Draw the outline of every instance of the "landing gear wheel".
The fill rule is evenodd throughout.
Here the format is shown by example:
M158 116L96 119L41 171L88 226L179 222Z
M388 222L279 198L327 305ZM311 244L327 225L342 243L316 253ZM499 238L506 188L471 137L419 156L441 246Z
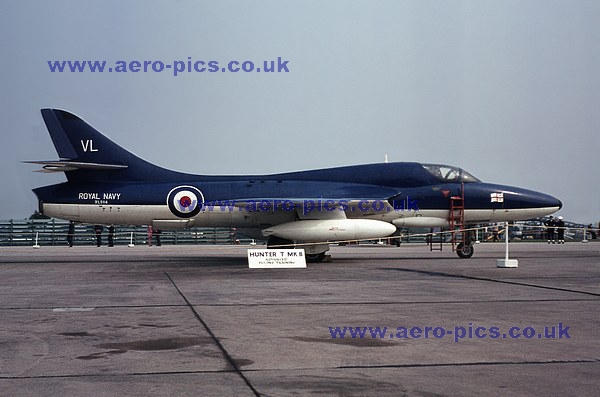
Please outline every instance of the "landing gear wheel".
M311 263L316 263L321 262L324 260L325 256L325 252L320 252L322 253L314 254L305 254L306 260Z
M461 242L462 243L459 243L456 250L457 254L460 258L468 258L472 257L474 253L474 249L473 245L469 244L465 244Z
M268 238L267 244L267 248L284 249L294 249L294 242L291 240L281 238L272 236Z

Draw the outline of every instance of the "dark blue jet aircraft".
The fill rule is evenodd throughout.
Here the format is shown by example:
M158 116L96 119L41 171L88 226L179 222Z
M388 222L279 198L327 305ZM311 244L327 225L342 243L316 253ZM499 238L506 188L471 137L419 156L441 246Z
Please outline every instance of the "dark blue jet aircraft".
M462 169L451 166L410 162L371 164L268 175L236 176L202 176L171 171L152 164L123 149L75 115L62 110L42 109L42 115L60 159L55 161L30 161L44 166L41 172L65 172L67 182L34 189L39 201L39 209L42 214L72 221L99 224L151 225L158 229L175 229L193 226L222 227L237 227L247 236L268 240L268 246L292 246L296 244L305 247L308 260L321 261L329 249L329 242L381 238L392 235L400 227L448 228L452 230L464 229L466 224L523 220L544 216L561 209L562 203L552 196L525 189L482 182ZM460 257L470 257L474 251L468 237L463 233L456 250Z

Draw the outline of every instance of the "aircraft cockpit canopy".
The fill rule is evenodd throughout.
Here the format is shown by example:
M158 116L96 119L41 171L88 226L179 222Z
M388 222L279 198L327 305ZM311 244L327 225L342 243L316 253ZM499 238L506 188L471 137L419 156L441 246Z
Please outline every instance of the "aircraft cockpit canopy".
M421 164L425 169L437 178L444 182L450 183L463 182L465 183L480 182L480 180L469 173L458 167L451 166L438 164Z

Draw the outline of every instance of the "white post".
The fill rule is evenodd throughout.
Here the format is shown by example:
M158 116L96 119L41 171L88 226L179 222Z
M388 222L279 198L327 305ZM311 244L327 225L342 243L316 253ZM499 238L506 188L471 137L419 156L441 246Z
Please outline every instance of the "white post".
M505 222L505 261L508 261L509 259L509 226L508 222Z
M131 233L130 240L130 245L129 243L128 247L134 247L133 238L134 233L132 231Z
M38 234L40 233L36 232L35 240L35 244L33 246L34 249L39 249L40 247L38 243Z
M505 222L505 230L504 228L505 236L505 259L497 259L497 267L502 268L518 268L518 260L514 259L509 259L509 226L508 222Z
M583 236L582 243L586 243L588 242L587 237L586 228L584 225L583 232Z

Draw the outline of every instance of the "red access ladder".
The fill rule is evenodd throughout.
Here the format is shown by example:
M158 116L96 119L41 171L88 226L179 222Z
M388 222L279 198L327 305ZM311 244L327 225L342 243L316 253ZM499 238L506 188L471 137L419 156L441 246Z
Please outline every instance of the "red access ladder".
M466 241L466 237L464 217L464 183L461 183L461 187L460 196L451 196L450 201L450 205L449 218L448 218L451 234L451 238L452 250L455 251L458 244Z

